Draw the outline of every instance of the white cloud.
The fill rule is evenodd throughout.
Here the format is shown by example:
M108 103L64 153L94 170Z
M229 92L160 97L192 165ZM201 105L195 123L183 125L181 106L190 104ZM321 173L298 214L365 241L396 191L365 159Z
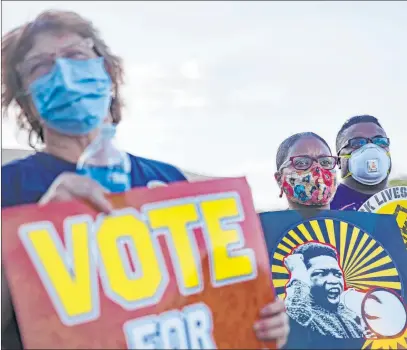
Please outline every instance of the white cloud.
M176 89L171 90L174 97L173 98L173 107L176 108L192 107L196 108L200 108L204 107L207 103L206 98L203 96L195 96L190 93L186 90Z
M182 64L180 69L180 73L187 79L196 80L194 79L199 79L202 77L201 68L200 68L198 63L194 61L189 61Z
M169 78L170 76L169 72L162 63L157 62L153 62L145 63L142 62L137 64L133 63L129 64L125 64L126 77L133 77L137 82L138 79L145 80L149 80L153 79L156 80ZM133 81L129 79L130 85Z

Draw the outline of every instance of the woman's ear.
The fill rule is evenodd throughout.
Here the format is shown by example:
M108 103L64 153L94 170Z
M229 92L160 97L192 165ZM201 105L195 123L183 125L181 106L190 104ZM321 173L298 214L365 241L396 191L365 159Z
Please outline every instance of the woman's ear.
M279 188L281 189L279 197L282 198L283 194L282 179L282 175L279 171L275 172L274 176Z
M281 186L281 180L282 176L280 172L278 172L278 171L274 173L274 176L276 181L280 188Z

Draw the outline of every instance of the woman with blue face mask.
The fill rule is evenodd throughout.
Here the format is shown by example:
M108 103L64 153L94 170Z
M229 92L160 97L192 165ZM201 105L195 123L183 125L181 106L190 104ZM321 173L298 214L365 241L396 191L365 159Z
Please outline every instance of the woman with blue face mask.
M2 170L3 195L2 199L3 207L38 202L42 204L57 200L68 200L74 198L81 198L92 203L97 210L108 212L112 209L110 203L104 198L104 190L98 183L76 174L76 162L85 149L99 133L103 123L119 124L122 117L121 88L123 77L122 64L120 58L112 54L91 23L72 12L45 12L33 21L5 35L2 42L2 103L3 115L11 108L17 107L17 123L30 132L30 144L34 148L40 144L42 150L27 158L4 166ZM183 174L171 165L130 155L131 169L131 187L146 186L151 180L166 183L185 180Z
M76 174L76 163L88 145L98 136L103 123L119 124L122 116L121 89L123 74L121 60L112 54L91 23L72 12L46 11L33 21L5 35L2 41L2 110L5 115L10 108L17 109L17 121L19 126L28 130L30 135L29 143L34 149L39 143L43 148L30 157L10 163L2 167L2 208L31 203L44 204L55 201L63 201L75 198L88 201L99 211L109 213L112 209L110 202L105 197L105 190L93 180ZM186 180L185 176L173 166L157 161L129 155L131 163L131 187L151 187L173 182ZM261 319L254 327L259 338L265 340L276 340L280 346L284 344L289 329L283 302L268 304L261 312ZM2 348L18 349L22 347L6 281L2 273Z
M337 135L336 144L337 153L340 158L339 167L341 171L342 182L338 187L336 194L331 204L331 209L344 210L357 210L372 196L384 189L387 185L389 175L391 170L390 141L386 133L379 122L375 117L367 115L353 117L346 121Z
M37 152L31 156L2 166L2 208L31 203L45 204L54 201L63 201L75 198L88 201L99 211L109 213L112 209L110 202L105 197L105 190L96 181L76 174L76 163L85 149L99 134L102 124L107 123L119 124L122 116L121 91L123 72L121 60L112 54L91 23L74 13L68 12L49 11L42 14L33 21L6 34L2 41L2 111L4 116L10 109L17 112L17 122L20 127L29 131L29 143ZM155 183L167 183L186 180L183 174L171 165L156 161L129 155L131 166L131 187L140 187ZM2 281L2 321L3 345L7 348L22 348L21 343L8 292L6 281L2 274Z

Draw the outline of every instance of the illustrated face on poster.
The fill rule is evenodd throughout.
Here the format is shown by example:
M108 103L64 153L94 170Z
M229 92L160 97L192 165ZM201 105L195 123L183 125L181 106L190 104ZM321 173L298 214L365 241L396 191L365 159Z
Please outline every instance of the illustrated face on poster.
M348 222L332 219L314 219L302 223L287 232L278 243L272 258L272 268L273 282L279 297L285 300L288 316L297 324L321 335L344 339L349 338L366 340L363 348L369 345L376 349L382 343L386 348L384 337L392 338L392 342L404 344L407 333L407 312L401 297L403 291L398 269L384 248L366 232Z
M341 294L344 290L344 280L343 273L339 265L337 254L336 250L327 245L312 242L298 246L290 255L285 258L284 262L286 266L291 273L291 279L293 283L295 279L302 282L309 290L310 297L322 308L329 310L336 311L339 303ZM303 277L298 275L303 273Z
M402 237L407 249L407 186L396 186L384 190L376 194L370 198L360 207L359 211L364 212L368 212L382 214L387 214L394 215L400 229Z

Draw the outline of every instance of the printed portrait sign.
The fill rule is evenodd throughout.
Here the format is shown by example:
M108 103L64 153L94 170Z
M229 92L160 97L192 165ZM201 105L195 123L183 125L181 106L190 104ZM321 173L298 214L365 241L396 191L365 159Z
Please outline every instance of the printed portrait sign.
M359 211L365 212L369 212L381 214L389 214L394 215L399 226L404 243L407 249L407 186L394 186L396 187L391 187L380 192L373 196L360 207Z
M290 349L342 348L355 349L399 349L407 347L407 310L405 304L406 297L407 253L398 234L398 229L394 216L342 211L325 211L310 217L305 212L285 211L281 212L264 213L260 216L270 256L273 283L277 295L285 301L287 312L290 318L291 332L287 346Z
M116 209L112 216L98 214L87 205L78 201L53 204L41 207L32 205L3 210L3 259L25 348L48 349L54 348L77 349L172 349L258 348L275 347L274 343L263 344L257 340L253 328L262 308L273 300L268 255L259 220L255 212L249 187L244 178L193 183L180 183L152 189L138 189L110 197Z

